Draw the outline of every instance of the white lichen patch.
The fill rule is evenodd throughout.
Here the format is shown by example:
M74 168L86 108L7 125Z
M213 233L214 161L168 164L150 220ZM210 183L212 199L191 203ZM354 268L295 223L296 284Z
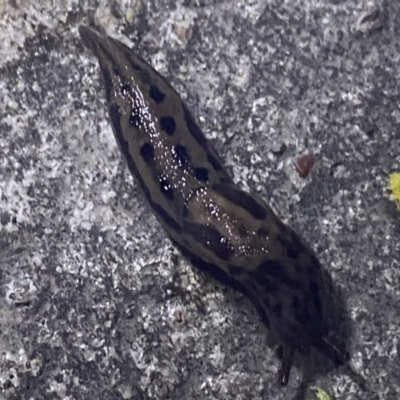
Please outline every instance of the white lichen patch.
M18 279L13 279L6 285L5 296L6 302L10 305L29 305L36 296L37 289L32 280L29 276L25 275L21 275Z
M183 46L189 40L191 32L191 28L195 19L197 15L194 11L180 5L178 5L176 9L171 12L166 16L165 21L161 26L160 29L162 37L161 46L165 43L169 43L176 46Z
M17 388L20 386L20 379L22 374L28 370L30 370L32 364L23 348L20 348L17 352L6 351L2 352L0 356L0 394L2 393L2 389ZM36 365L35 368L36 371Z
M27 38L31 38L35 36L39 27L42 26L53 29L61 23L65 23L69 13L78 3L74 1L58 2L56 8L53 0L43 0L39 2L13 1L0 1L0 67L11 61L16 60L20 55L20 50L24 45Z

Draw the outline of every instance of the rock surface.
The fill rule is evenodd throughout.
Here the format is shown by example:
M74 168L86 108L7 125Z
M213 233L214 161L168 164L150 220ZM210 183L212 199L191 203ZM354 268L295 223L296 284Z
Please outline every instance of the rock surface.
M400 214L386 190L390 172L400 171L400 3L396 1L334 0L250 0L228 1L206 0L171 0L104 2L8 2L0 0L0 399L150 399L316 399L315 386L337 399L398 399L400 395L399 343L400 331ZM80 42L77 27L91 21L135 49L176 86L237 182L268 200L277 213L309 241L343 293L354 332L347 346L352 356L350 368L330 368L305 383L300 361L293 369L289 388L282 389L275 384L279 360L267 344L267 333L251 304L236 292L193 270L173 247L143 201L118 152L106 112L97 62ZM312 154L316 162L303 180L292 164L304 154ZM368 382L363 390L356 376Z

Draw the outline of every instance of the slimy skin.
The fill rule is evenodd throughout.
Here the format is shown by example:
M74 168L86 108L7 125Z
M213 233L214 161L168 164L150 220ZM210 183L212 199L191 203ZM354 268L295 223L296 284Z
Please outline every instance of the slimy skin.
M345 363L349 357L346 351L336 346L328 338L324 314L327 298L322 268L315 255L297 234L280 220L263 200L242 190L235 185L179 95L163 77L129 48L113 38L102 35L87 27L80 27L79 32L83 42L98 59L103 79L110 120L116 140L131 172L158 220L174 243L195 266L207 271L219 280L240 290L251 299L265 323L283 345L282 365L279 374L279 383L287 385L294 352L313 346L327 355L337 364Z

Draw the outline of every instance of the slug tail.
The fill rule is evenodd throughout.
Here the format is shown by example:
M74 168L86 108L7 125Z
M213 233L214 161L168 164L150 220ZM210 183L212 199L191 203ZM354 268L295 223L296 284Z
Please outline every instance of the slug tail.
M283 349L283 353L282 358L281 367L278 374L278 383L282 386L284 387L288 385L292 363L294 355L294 348L291 346L284 346Z

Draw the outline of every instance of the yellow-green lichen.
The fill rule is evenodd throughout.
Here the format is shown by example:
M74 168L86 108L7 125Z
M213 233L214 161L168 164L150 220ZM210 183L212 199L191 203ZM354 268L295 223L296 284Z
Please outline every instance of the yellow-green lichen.
M396 204L398 209L400 210L400 172L395 172L391 174L390 173L388 187L391 192L390 199L394 201Z
M314 392L315 390L316 399L321 400L332 400L332 398L327 392L322 389L318 387L313 387Z

